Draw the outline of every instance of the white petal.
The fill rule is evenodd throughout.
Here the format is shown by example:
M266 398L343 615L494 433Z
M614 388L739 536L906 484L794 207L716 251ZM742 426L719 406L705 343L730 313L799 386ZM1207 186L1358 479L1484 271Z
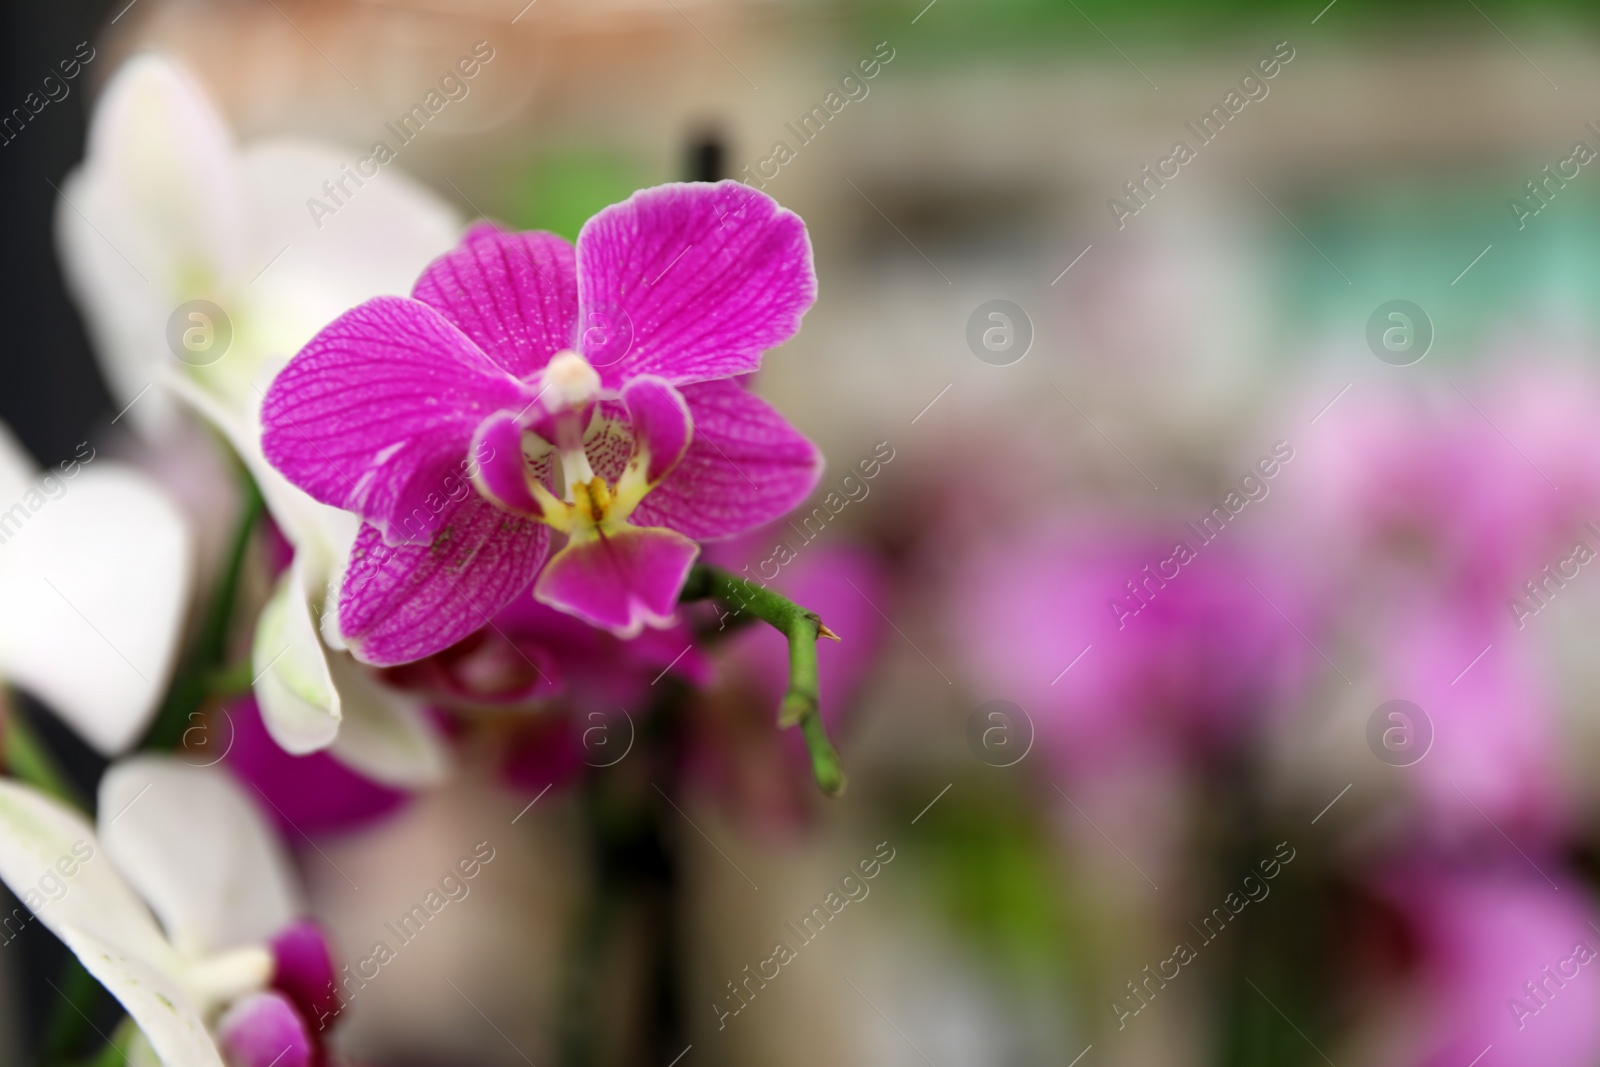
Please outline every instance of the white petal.
M126 62L109 82L92 119L85 165L68 177L56 209L58 241L68 283L86 317L104 370L120 405L135 401L128 418L150 431L171 420L170 405L159 395L140 396L162 363L175 361L166 341L166 322L181 302L198 297L232 304L224 294L241 282L246 258L243 179L226 125L199 84L176 63L149 53Z
M152 1047L148 1038L141 1030L130 1037L124 1049L126 1060L126 1067L165 1067Z
M297 551L297 558L310 556L308 578L323 586L318 595L325 598L337 585L330 580L347 560L362 521L356 515L318 502L291 483L266 461L262 453L259 411L262 394L252 390L252 402L246 407L232 404L185 374L171 373L163 376L160 383L221 431L257 483L270 513Z
M462 227L454 210L431 191L390 164L369 178L355 169L363 152L306 141L281 139L254 143L243 151L243 165L259 257L264 263L283 253L251 286L258 311L256 345L289 358L321 328L348 309L372 297L385 294L406 295L429 262L454 246ZM343 180L336 214L314 219L309 206L315 200L334 205L322 185Z
M294 755L301 755L327 747L338 733L343 712L308 598L305 569L298 560L282 575L271 599L260 613L253 649L252 668L256 677L254 689L267 731L278 745Z
M339 562L327 584L327 590L323 604L320 626L323 643L329 650L342 652L349 650L338 624L338 600L348 563L348 552Z
M282 748L297 755L325 748L346 764L376 781L403 788L415 788L445 781L451 771L450 749L426 715L422 702L378 682L370 668L358 663L346 652L328 650L319 638L310 604L314 595L295 565L282 577L258 624L252 667L257 673L255 692L267 730Z
M246 238L242 173L228 127L203 87L183 67L166 57L146 52L127 61L108 83L91 122L86 162L91 177L108 182L120 216L105 221L110 227L137 244L123 250L157 287L173 292L228 284L242 272Z
M330 750L342 763L379 782L401 788L414 788L437 784L451 776L453 766L447 742L427 717L422 702L378 682L369 667L359 663L348 653L331 653L328 660L340 695L344 716L340 731Z
M461 227L453 211L426 189L388 167L356 188L341 168L359 159L359 153L306 141L273 140L250 145L239 158L250 230L246 265L224 296L216 297L230 319L234 339L222 358L196 369L174 360L169 365L190 376L236 413L254 412L276 372L323 327L348 309L376 295L407 293L428 262L451 247ZM354 197L341 208L337 224L318 227L307 209L323 183L343 177Z
M84 817L31 788L9 780L0 780L0 878L26 903L37 905L36 917L69 947L96 979L124 1005L168 1067L223 1067L197 1008L177 976L182 968L149 912L121 876Z
M113 236L102 226L119 215L109 177L81 168L65 177L56 211L57 247L66 285L83 317L99 366L119 409L127 409L127 419L146 433L159 432L172 425L176 411L169 399L150 387L158 367L173 359L164 339L167 320L181 299L177 294L156 286L147 267L133 265L134 242L120 231Z
M177 959L151 914L119 872L85 817L61 802L15 780L0 778L0 876L18 897L35 910L38 919L54 932L67 925L102 939L161 968L176 967Z
M169 756L141 754L113 765L102 778L99 795L100 837L115 863L156 913L175 947L187 957L202 958L229 949L264 943L302 912L286 855L253 801L227 772L215 767L196 767Z
M103 459L75 468L73 479L51 472L18 500L0 502L0 672L44 700L100 752L110 756L126 748L147 726L171 672L189 595L193 548L182 514L156 483L135 469Z

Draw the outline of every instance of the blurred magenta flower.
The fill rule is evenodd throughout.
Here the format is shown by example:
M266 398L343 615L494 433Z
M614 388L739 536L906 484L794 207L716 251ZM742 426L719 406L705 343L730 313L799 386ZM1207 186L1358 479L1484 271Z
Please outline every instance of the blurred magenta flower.
M358 829L401 809L410 794L362 776L325 751L293 755L275 742L266 729L253 697L246 697L228 706L225 714L228 736L221 743L229 746L223 762L236 777L259 790L268 801L265 814L288 841L301 835Z
M1600 464L1593 463L1589 441L1600 414L1600 386L1588 370L1536 358L1518 360L1514 372L1485 375L1448 389L1438 384L1403 393L1355 390L1307 432L1299 472L1283 488L1289 508L1278 511L1331 566L1322 568L1344 586L1345 601L1427 592L1491 604L1511 617L1506 601L1541 579L1541 569L1567 556L1579 538L1600 547L1583 525L1600 515Z
M1267 555L1250 556L1227 544L1200 544L1180 567L1174 560L1174 538L1197 540L1176 520L1171 538L1152 530L1051 524L988 544L964 565L949 599L950 627L982 696L1016 702L1032 718L1041 744L1067 767L1081 768L1152 745L1175 745L1194 754L1213 753L1233 744L1303 693L1312 676L1311 650L1278 608L1304 630L1315 626L1305 598Z
M482 224L420 277L410 298L378 298L348 312L318 334L274 381L264 408L264 447L270 462L314 498L363 517L338 610L339 628L357 656L384 666L419 659L472 633L538 575L537 598L626 637L671 622L679 589L702 540L734 536L784 513L806 497L819 475L819 455L779 414L732 379L757 369L762 351L790 338L816 294L809 244L802 221L750 187L726 181L717 185L669 185L643 191L588 220L574 248L550 233L505 234ZM544 568L549 526L567 535L568 543Z
M496 615L491 624L430 657L384 670L386 680L434 699L443 706L465 710L502 708L520 713L499 747L499 764L508 785L531 792L570 783L582 773L584 765L606 766L612 757L613 742L635 727L648 711L654 696L670 688L655 686L668 677L699 686L710 681L710 668L686 621L623 639L524 595L517 596Z
M1540 865L1564 882L1560 892L1516 855L1508 858L1523 869L1484 871L1405 867L1391 873L1384 893L1407 919L1417 941L1419 962L1415 977L1423 997L1421 1019L1407 1018L1393 1060L1429 1067L1587 1067L1600 1058L1600 972L1596 903L1580 888L1578 880L1547 855L1537 853Z
M1544 554L1551 548L1565 548L1579 535L1584 521L1600 519L1600 464L1595 461L1591 445L1595 427L1600 421L1600 378L1593 367L1594 353L1588 349L1569 358L1558 358L1525 348L1508 352L1474 391L1474 398L1510 442L1518 467L1519 514L1535 536L1531 546L1536 567L1553 561Z
M420 660L383 669L380 676L386 682L465 716L483 710L513 712L496 723L503 730L497 758L507 785L533 792L572 782L587 765L607 766L613 752L608 747L648 713L653 698L671 687L657 685L669 677L699 687L711 681L711 668L686 620L626 640L522 594L499 611L491 623L444 650Z
M665 629L652 629L625 640L537 601L530 595L517 595L493 617L492 624L428 658L386 669L382 675L387 681L454 707L514 707L553 702L577 708L624 708L641 711L655 681L669 672L698 685L709 680L709 669L694 643L691 629L681 621Z
M217 1039L231 1067L315 1067L316 1054L312 1036L306 1023L287 996L275 991L262 991L248 994L235 1001L223 1012L216 1024Z
M1563 778L1556 622L1539 614L1551 603L1582 598L1586 561L1600 556L1600 539L1589 526L1600 514L1600 470L1589 442L1600 416L1600 389L1591 371L1541 355L1525 355L1507 372L1491 371L1450 384L1419 382L1408 392L1355 390L1308 431L1297 478L1284 486L1283 531L1322 564L1315 571L1340 615L1330 621L1339 657L1352 672L1365 669L1378 685L1378 700L1407 699L1423 710L1433 745L1402 779L1415 801L1407 831L1438 844L1460 845L1505 834L1520 842L1549 842L1570 828L1575 815L1571 784Z
M590 763L586 759L585 730L598 726L606 735L605 740L609 745L611 720L602 712L578 712L575 708L560 707L531 715L526 722L518 725L500 747L499 769L502 780L507 786L530 795L540 794L549 787L563 789L577 781ZM611 757L607 756L595 762L608 764ZM588 714L598 714L600 719L586 720Z
M270 942L274 960L273 988L291 1001L302 1019L316 1024L317 1031L323 1031L342 1009L342 1002L336 982L337 976L326 934L320 925L310 920L299 920L282 929Z
M1537 644L1518 635L1502 605L1462 603L1442 595L1420 603L1393 603L1365 629L1371 645L1375 671L1384 697L1409 700L1427 717L1431 746L1406 772L1403 783L1416 799L1415 820L1407 832L1442 845L1487 839L1497 844L1502 833L1520 842L1551 841L1572 825L1574 799L1562 773L1553 665Z

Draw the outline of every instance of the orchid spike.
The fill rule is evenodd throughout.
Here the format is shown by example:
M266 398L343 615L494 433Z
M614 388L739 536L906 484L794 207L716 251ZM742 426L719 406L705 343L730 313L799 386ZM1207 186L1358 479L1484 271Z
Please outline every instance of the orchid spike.
M789 646L789 682L781 703L778 719L780 726L799 725L812 763L814 776L820 788L829 795L839 795L845 787L845 778L837 752L829 741L819 708L819 684L816 642L825 637L835 641L842 640L823 624L819 616L768 588L715 566L696 566L683 592L685 601L715 597L740 613L748 611L751 615L768 623L785 636Z

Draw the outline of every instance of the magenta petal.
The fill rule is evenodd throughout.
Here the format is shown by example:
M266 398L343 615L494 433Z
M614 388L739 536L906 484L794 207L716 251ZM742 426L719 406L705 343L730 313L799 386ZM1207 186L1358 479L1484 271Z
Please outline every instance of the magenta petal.
M1523 845L1560 840L1576 816L1573 788L1563 770L1559 699L1551 683L1552 673L1536 644L1516 641L1508 613L1493 603L1479 607L1440 597L1410 607L1392 598L1385 619L1373 628L1382 649L1375 664L1385 690L1420 705L1432 724L1432 745L1406 778L1419 804L1419 830L1445 838L1485 834L1491 842L1503 834ZM1462 665L1479 656L1471 672L1462 673Z
M267 459L295 484L323 503L357 512L393 542L426 543L441 523L445 503L471 493L465 480L467 455L473 432L486 417L502 409L520 410L529 400L522 387L436 310L415 300L380 296L347 312L315 336L272 382L263 404L263 447Z
M734 536L782 517L809 497L822 473L822 459L817 449L768 404L733 381L715 381L688 386L682 390L694 422L694 437L682 461L645 499L633 515L639 525L666 526L701 541Z
M404 807L410 796L361 776L323 750L300 756L288 754L267 732L252 694L227 705L226 714L230 743L223 761L235 776L259 790L271 802L264 814L288 841L301 841L302 836L351 831L366 828Z
M430 545L386 545L374 526L363 526L353 547L339 603L339 629L358 658L383 667L413 661L450 646L482 626L534 577L548 550L547 527L510 514L472 493L466 501L445 510L441 527Z
M592 217L581 230L577 247L580 324L579 351L595 365L609 388L641 373L657 373L678 386L757 370L762 352L792 337L817 294L810 244L802 221L764 194L736 181L715 184L669 184L641 191Z
M574 707L638 708L649 692L651 684L667 671L693 685L710 684L710 666L698 649L692 648L693 632L683 618L672 628L643 630L635 639L623 640L534 599L531 594L517 597L495 617L495 633L540 662L552 684L549 688L561 695ZM544 663L559 663L559 672Z
M286 996L275 992L264 992L249 995L235 1002L222 1016L218 1024L218 1036L229 1067L309 1067L313 1059L313 1045L305 1023Z
M647 459L645 473L648 484L655 485L682 459L693 435L693 421L685 399L677 389L658 376L644 375L633 379L622 389L622 399L627 409L634 433L636 451L642 451Z
M638 634L646 623L658 628L671 624L681 589L700 548L694 542L673 530L627 526L619 530L570 543L549 561L533 591L538 600L628 639Z
M304 1020L310 1020L317 1031L325 1030L341 1011L341 1001L336 984L336 975L326 937L318 924L309 920L300 920L284 929L270 942L275 964L272 986L291 1000Z
M499 749L499 765L502 779L508 786L531 795L542 795L550 786L563 789L583 774L587 754L582 741L582 728L575 716L563 710L530 715ZM567 617L568 624L579 626L583 624Z
M578 301L574 247L565 240L545 232L507 233L486 222L471 226L459 246L432 262L416 283L412 296L439 310L508 373L523 380L543 367L556 352L573 348Z
M515 412L505 411L491 416L480 425L473 439L471 453L473 459L472 482L480 492L505 510L528 517L538 516L543 511L528 485L527 468L521 445L523 432Z
M1556 858L1537 851L1508 868L1407 866L1388 872L1384 892L1409 921L1419 958L1415 973L1418 991L1406 999L1418 1009L1405 1028L1393 1028L1396 1056L1376 1047L1366 1062L1415 1064L1419 1067L1509 1067L1594 1064L1600 1056L1600 986L1593 980L1594 923L1600 916L1588 892L1556 892L1537 872L1550 872L1565 887L1580 882Z

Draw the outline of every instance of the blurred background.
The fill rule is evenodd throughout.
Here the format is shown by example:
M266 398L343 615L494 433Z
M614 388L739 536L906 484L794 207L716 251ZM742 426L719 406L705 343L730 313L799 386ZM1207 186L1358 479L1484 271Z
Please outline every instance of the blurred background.
M493 56L394 162L468 217L575 235L585 218L645 185L726 177L750 182L805 218L821 293L796 339L767 357L756 387L826 452L822 510L726 549L740 566L791 548L782 583L844 636L829 695L851 788L829 802L770 736L772 646L719 647L683 734L677 793L639 840L606 825L605 780L633 772L597 761L548 795L472 771L360 831L290 836L316 913L351 960L480 839L498 851L470 898L352 1002L338 1045L355 1062L405 1067L451 1063L1262 1065L1592 1065L1600 1062L1600 799L1591 769L1600 765L1600 434L1600 26L1588 4L1498 0L1276 4L1023 0L827 3L785 0L422 0L410 3L120 1L7 7L0 108L8 111L82 41L96 51L70 92L0 145L8 229L4 419L45 464L88 440L133 454L57 266L57 187L79 159L96 90L128 55L158 49L191 68L244 142L292 133L366 153L466 55ZM61 952L38 928L0 950L0 1060L35 1063ZM314 256L321 229L308 206L302 254ZM91 783L98 764L79 744L73 769Z

